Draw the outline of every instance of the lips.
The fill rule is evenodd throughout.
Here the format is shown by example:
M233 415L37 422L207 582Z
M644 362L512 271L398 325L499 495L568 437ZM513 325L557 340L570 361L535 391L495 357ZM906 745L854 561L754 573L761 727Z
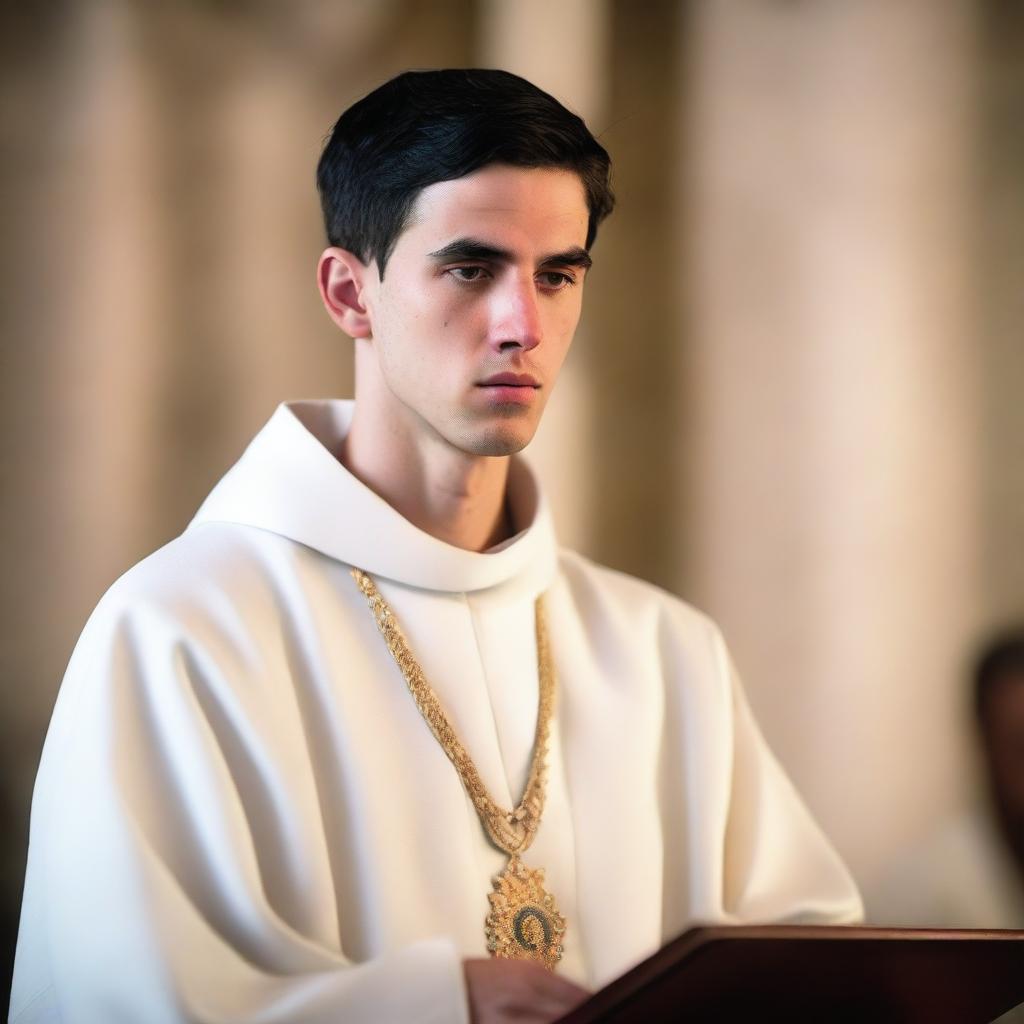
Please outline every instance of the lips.
M498 387L496 386L531 388L540 388L540 382L528 374L519 374L506 372L494 375L481 382L479 386L488 387Z

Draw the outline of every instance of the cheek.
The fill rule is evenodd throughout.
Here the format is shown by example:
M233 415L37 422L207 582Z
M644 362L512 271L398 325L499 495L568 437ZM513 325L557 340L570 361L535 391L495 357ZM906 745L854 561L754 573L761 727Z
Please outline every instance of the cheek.
M433 346L452 341L466 332L479 318L479 303L473 301L473 296L459 293L454 289L446 288L443 282L433 281L405 293L395 303L394 325L419 343Z
M571 342L580 318L582 306L581 299L574 296L574 301L561 304L552 311L548 324L547 334L553 341L557 342L557 347L564 352Z
M374 323L375 338L383 357L393 364L397 359L407 360L421 350L426 319L424 305L418 294L408 289L403 289L400 295L397 291L384 297L378 308L378 314Z
M467 339L472 337L473 314L457 301L438 302L436 295L424 295L422 291L405 293L399 302L393 298L381 307L385 312L378 322L379 332L375 337L380 365L391 384L403 394L423 394L429 382L446 390L445 380L457 380L460 376L460 354L465 351Z

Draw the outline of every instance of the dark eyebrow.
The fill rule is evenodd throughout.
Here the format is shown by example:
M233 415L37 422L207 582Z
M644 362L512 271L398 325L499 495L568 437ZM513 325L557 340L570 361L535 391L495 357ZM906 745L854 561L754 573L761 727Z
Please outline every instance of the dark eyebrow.
M474 238L460 238L427 255L437 262L477 260L498 263L511 263L514 259L513 253ZM561 266L572 266L588 270L593 263L588 251L580 247L573 247L562 252L545 256L540 263L540 267Z
M452 260L476 260L507 263L513 260L512 253L472 238L459 238L429 254L430 258L440 262Z
M574 247L563 252L546 256L541 262L540 266L570 266L588 269L592 266L592 259L587 251L580 247Z

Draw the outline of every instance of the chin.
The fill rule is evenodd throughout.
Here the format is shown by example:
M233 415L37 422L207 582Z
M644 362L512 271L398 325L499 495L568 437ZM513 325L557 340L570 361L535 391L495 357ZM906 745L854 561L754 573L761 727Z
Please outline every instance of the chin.
M459 448L467 454L496 457L509 456L517 453L526 447L533 435L533 430L516 429L511 425L488 426L467 432L455 442Z

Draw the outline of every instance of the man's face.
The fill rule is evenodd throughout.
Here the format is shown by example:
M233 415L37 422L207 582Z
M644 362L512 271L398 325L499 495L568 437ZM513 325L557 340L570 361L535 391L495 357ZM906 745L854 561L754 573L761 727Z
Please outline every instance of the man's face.
M589 260L584 248L588 225L588 210L580 177L569 171L490 165L465 177L428 186L416 199L409 225L398 239L381 280L372 264L363 297L371 322L372 344L390 412L415 432L474 455L507 455L522 449L533 436L571 342L581 312L582 286Z

